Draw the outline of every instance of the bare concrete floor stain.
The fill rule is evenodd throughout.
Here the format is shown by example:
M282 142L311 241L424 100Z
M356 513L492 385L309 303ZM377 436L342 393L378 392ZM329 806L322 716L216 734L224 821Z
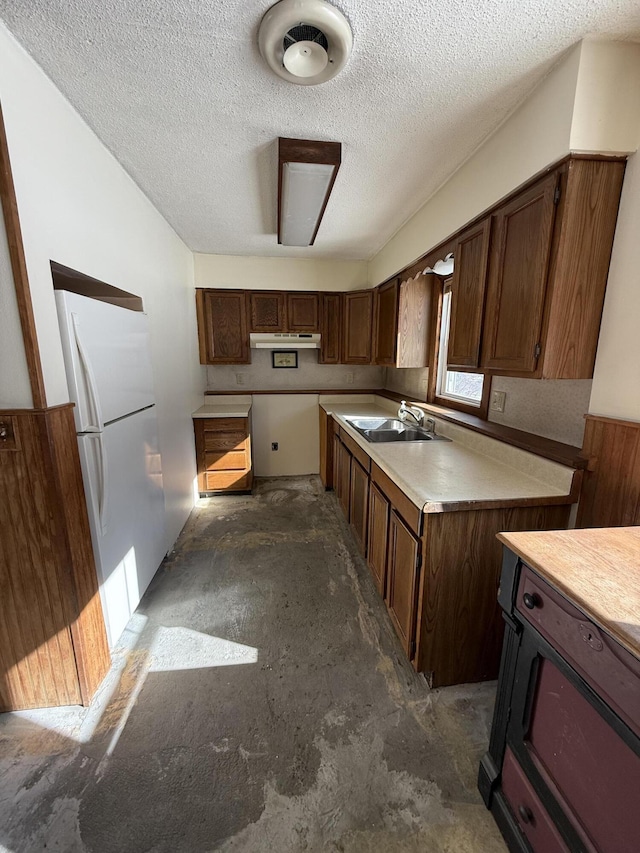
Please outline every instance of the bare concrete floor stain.
M333 495L325 493L317 477L258 481L253 496L215 498L199 502L171 556L163 563L115 652L113 668L90 709L57 709L0 716L0 850L81 853L202 853L206 851L376 853L500 853L506 848L476 789L477 764L487 745L495 685L470 685L433 691L406 663L365 565L356 551Z

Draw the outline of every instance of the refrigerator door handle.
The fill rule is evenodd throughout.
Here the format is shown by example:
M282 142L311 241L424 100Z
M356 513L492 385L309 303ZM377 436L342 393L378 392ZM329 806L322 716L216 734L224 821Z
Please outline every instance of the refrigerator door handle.
M99 503L98 501L99 513L99 521L102 534L105 535L107 531L107 516L108 494L108 463L106 449L102 431L94 433L98 446L98 451L100 486Z
M77 313L71 312L71 317L73 328L75 341L80 358L81 367L85 376L88 390L88 407L90 412L90 416L94 423L82 426L82 432L99 432L103 429L102 414L94 373L86 350L83 344L79 330L79 319Z

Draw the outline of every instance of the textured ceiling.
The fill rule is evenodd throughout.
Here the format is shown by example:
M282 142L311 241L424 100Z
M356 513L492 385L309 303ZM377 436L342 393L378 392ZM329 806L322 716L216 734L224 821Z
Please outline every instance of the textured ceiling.
M293 86L272 74L257 50L257 27L271 0L101 0L0 0L0 16L192 249L202 252L259 255L348 258L370 258L522 99L570 46L585 36L640 40L640 6L637 0L392 0L340 0L336 3L353 25L354 47L350 63L336 79L318 87ZM314 248L299 250L277 246L275 234L277 136L338 140L343 143L343 163Z

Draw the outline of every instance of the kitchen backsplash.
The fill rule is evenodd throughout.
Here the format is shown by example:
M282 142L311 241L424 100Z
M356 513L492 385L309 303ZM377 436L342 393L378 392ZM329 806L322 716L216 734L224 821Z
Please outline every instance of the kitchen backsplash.
M492 390L505 391L506 396L504 413L489 411L489 420L576 446L582 445L585 424L584 414L588 411L592 380L572 380L546 381L494 376ZM386 368L385 387L416 400L425 400L429 369L406 369Z
M582 445L585 424L584 414L588 411L592 380L535 380L496 376L493 380L492 390L506 391L505 409L504 413L489 411L489 420L498 423L540 435L578 447Z
M425 401L427 393L427 385L429 372L429 368L386 368L385 387L390 390L403 394L417 401Z
M207 390L216 391L266 390L295 388L306 389L376 389L384 387L384 368L372 366L342 365L326 365L318 364L318 350L298 350L298 368L272 368L272 351L264 349L251 349L252 363L247 365L207 366ZM238 383L237 376L242 378L242 382Z

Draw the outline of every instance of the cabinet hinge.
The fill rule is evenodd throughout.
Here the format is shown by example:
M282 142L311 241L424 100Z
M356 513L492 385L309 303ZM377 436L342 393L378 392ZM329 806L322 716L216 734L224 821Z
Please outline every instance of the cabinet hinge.
M538 359L541 353L541 346L538 342L535 346L534 351L534 359Z
M557 185L554 192L554 196L553 201L554 205L557 205L560 199L561 195L561 190L560 185Z

